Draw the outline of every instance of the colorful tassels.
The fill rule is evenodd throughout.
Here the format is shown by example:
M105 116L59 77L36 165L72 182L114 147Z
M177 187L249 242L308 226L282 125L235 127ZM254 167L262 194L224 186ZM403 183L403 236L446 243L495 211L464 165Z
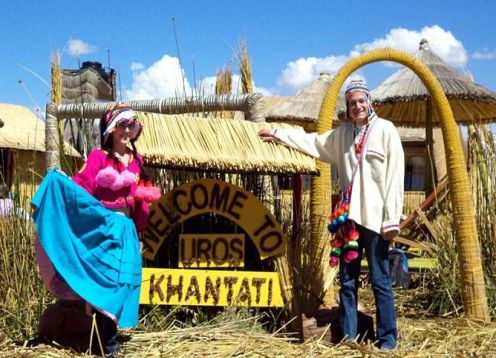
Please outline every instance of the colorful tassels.
M359 233L355 228L354 222L348 219L350 205L351 189L350 187L344 194L333 212L329 217L329 223L327 227L330 233L336 234L330 243L332 248L330 255L329 264L333 267L339 265L340 257L342 257L347 264L358 257L359 246L357 241L359 237Z

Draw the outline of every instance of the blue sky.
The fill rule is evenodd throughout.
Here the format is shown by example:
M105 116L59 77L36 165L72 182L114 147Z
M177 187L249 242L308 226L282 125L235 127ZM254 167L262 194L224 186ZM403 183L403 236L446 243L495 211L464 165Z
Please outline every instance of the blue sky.
M427 37L434 51L459 70L472 75L475 81L496 92L496 2L475 0L469 1L311 1L207 1L124 1L0 0L0 102L24 105L33 110L38 107L43 111L49 96L50 73L49 68L51 53L62 53L61 68L78 68L78 61L100 61L107 67L109 50L111 67L118 70L121 99L167 97L183 93L182 67L185 76L184 85L189 96L194 89L207 93L212 90L216 70L229 65L234 73L239 73L236 51L242 39L247 42L256 89L268 95L291 95L316 78L321 70L334 72L352 56L374 48L387 46L415 53L421 37ZM373 89L398 68L374 63L359 71ZM174 16L180 57L179 63L173 27Z

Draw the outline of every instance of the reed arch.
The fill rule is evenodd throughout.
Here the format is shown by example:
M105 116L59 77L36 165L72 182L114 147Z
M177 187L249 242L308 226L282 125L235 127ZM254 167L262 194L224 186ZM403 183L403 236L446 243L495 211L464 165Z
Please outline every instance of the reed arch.
M480 252L480 248L475 220L475 212L469 187L469 181L459 133L451 108L442 88L438 81L428 67L412 55L402 51L391 49L378 49L363 54L350 60L338 71L328 88L321 107L317 124L317 132L320 134L332 128L332 115L341 87L348 76L358 69L368 64L380 61L390 61L399 63L411 69L422 81L430 93L441 118L441 124L447 161L447 167L449 182L451 186L451 198L453 210L453 223L459 256L462 297L465 313L470 318L489 322L489 315ZM326 216L328 208L326 203L330 203L330 170L327 164L317 162L322 176L312 178L311 206L312 214L312 237L322 242L322 233L325 229L321 220L315 220Z

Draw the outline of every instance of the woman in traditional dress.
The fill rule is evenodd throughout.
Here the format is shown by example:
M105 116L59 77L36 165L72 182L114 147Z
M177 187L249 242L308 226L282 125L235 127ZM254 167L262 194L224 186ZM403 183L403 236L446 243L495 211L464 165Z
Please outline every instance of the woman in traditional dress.
M44 179L32 202L35 209L34 217L37 228L38 238L36 248L37 258L44 281L50 292L59 298L69 300L83 299L87 304L87 312L94 313L104 353L111 356L120 351L117 339L117 324L123 328L136 327L138 320L139 295L141 284L141 270L142 266L139 239L140 234L146 227L150 202L157 201L161 192L146 180L142 159L134 145L142 130L142 125L134 111L123 103L108 108L100 122L101 148L92 151L83 167L72 179L56 171L51 171Z

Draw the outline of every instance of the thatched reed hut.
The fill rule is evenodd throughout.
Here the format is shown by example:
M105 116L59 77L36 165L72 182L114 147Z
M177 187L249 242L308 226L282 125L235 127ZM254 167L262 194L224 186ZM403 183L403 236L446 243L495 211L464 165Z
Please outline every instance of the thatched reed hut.
M486 123L496 121L496 94L476 83L467 75L461 73L446 64L431 48L427 39L422 39L419 46L419 50L415 56L425 64L432 71L442 87L448 99L456 121L460 123ZM378 114L399 124L412 127L424 127L430 119L433 125L440 125L439 111L431 109L431 96L418 76L408 68L402 68L388 78L372 91L372 97Z
M18 196L21 201L28 202L37 186L40 182L45 172L45 162L44 158L45 146L45 123L27 108L19 105L0 103L0 117L4 124L0 131L0 150L1 156L0 163L1 171L0 184L3 188L4 193L12 192ZM67 145L69 155L78 156L77 152Z
M431 96L419 77L408 68L404 67L393 74L372 91L372 96L377 113L382 117L392 120L395 124L411 127L421 127L426 128L425 143L427 147L425 158L427 168L431 167L429 153L434 157L433 137L432 126L440 126L440 117L437 109L433 108ZM430 47L429 43L426 39L422 39L419 46L419 50L415 57L423 62L433 73L439 82L448 100L456 122L468 124L477 123L487 123L496 120L496 95L475 82L468 76L457 71L446 64ZM429 194L433 189L433 183L437 183L443 177L441 173L432 172L427 169L425 179L425 189Z
M331 75L327 72L322 72L319 77L297 93L296 95L288 97L275 97L275 99L266 101L272 106L268 110L265 115L267 122L282 122L294 124L301 126L307 131L312 132L316 130L316 125L320 109L322 105L323 99L331 80ZM345 107L344 98L340 97L337 104L334 118L333 118L335 126L339 124L340 113L344 113Z
M84 61L79 69L64 69L60 70L60 103L70 104L89 103L100 101L116 101L116 71L111 68L105 68L100 62ZM82 154L86 156L90 150L98 145L98 136L91 134L95 131L97 123L94 121L83 121L79 113L77 117L69 118L64 121L64 138ZM57 85L53 82L54 89Z
M101 63L87 61L82 63L80 69L65 69L61 70L62 78L62 103L87 103L99 100L113 101L116 97L116 72L112 69L105 69Z

